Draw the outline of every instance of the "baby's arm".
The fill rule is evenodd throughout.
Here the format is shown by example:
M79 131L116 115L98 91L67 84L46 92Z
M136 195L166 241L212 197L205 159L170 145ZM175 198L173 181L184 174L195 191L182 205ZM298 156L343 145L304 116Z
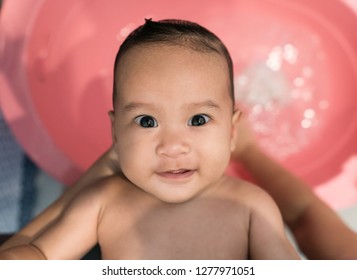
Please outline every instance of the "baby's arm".
M290 259L299 259L299 256L288 239L285 233L285 230L281 215L276 205L270 196L261 190L257 189L252 195L252 205L250 218L249 241L249 254L251 259L271 259L275 260Z
M58 219L47 229L34 240L31 243L13 247L0 252L0 259L79 259L90 249L97 243L97 231L102 207L105 200L104 192L99 189L102 186L91 186L77 195Z
M21 245L28 244L34 240L38 235L49 227L53 221L57 219L68 205L68 204L78 192L100 179L121 172L118 168L118 161L116 152L111 147L91 166L73 186L67 188L63 195L35 218L31 222L0 246L0 251L16 246Z

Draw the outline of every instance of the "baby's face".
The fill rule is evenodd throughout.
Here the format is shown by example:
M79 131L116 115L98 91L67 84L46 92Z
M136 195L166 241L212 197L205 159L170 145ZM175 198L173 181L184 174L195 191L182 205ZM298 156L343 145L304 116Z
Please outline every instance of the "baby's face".
M183 47L159 45L145 45L131 50L124 55L117 72L117 102L115 106L115 114L113 118L113 133L116 139L115 143L119 156L120 167L129 180L146 192L165 202L177 203L187 201L197 196L205 194L222 183L223 175L228 164L233 143L232 115L232 101L229 94L229 81L228 68L223 57L214 53L202 53Z

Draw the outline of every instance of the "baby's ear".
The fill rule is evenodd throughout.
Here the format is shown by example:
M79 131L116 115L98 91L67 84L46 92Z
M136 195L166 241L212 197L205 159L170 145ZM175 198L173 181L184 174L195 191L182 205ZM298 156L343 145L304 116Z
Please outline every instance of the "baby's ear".
M108 113L108 114L110 118L111 123L111 127L112 141L114 145L116 143L116 139L114 125L114 119L115 119L114 115L114 111L112 110L111 109Z
M115 111L111 110L107 112L109 113L108 114L110 118L112 126L114 122L114 112Z
M234 111L232 118L232 123L231 140L231 151L233 152L235 149L236 144L237 130L238 124L240 120L242 115L242 111L241 111L237 109L237 110Z

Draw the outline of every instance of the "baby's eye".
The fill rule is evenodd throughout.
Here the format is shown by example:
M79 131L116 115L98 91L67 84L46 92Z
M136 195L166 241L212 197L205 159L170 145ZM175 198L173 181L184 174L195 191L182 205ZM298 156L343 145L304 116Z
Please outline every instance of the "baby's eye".
M140 116L136 117L134 121L139 125L142 127L147 128L157 127L158 125L157 121L153 118L154 117L143 115L145 116Z
M212 119L208 116L203 114L199 115L196 115L192 117L189 121L189 125L192 126L201 126L209 122Z

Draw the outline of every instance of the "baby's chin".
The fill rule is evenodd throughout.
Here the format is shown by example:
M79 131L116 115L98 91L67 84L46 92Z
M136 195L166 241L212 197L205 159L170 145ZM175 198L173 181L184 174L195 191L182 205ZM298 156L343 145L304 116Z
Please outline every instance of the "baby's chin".
M161 202L169 204L180 204L188 202L193 200L199 196L199 194L188 190L184 191L183 190L177 191L168 190L164 192L162 192L150 193L150 195Z
M185 176L177 178L169 176L168 178L161 176L155 175L151 177L147 176L145 180L136 176L130 177L131 176L126 177L138 188L156 201L165 203L170 204L180 204L188 202L194 200L202 195L210 188L211 184L207 185L207 180L202 181L198 173L200 172L195 172L187 178ZM216 182L212 185L217 185L218 179L214 178L209 178Z

